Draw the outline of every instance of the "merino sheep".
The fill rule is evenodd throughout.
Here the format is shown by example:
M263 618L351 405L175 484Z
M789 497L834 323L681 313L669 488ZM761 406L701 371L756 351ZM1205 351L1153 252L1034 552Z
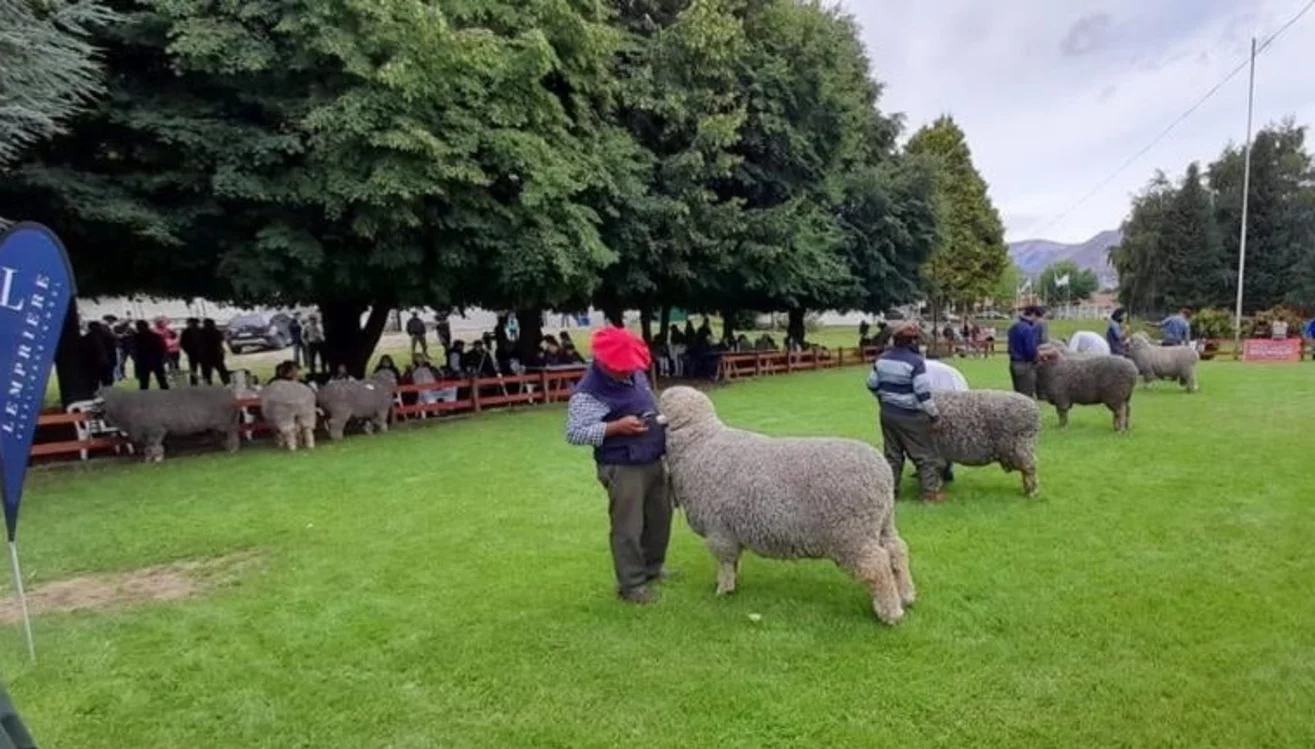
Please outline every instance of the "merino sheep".
M1077 331L1069 338L1067 346L1069 351L1076 354L1095 354L1110 355L1111 351L1108 341L1102 336L1092 331Z
M1128 341L1128 358L1132 360L1148 388L1155 380L1177 380L1189 393L1197 391L1196 367L1199 360L1199 355L1195 348L1188 346L1155 346L1144 333L1135 333Z
M389 414L391 410L397 385L395 376L388 370L381 370L366 380L334 380L325 385L317 392L317 403L325 414L326 427L331 440L341 440L347 424L353 419L361 419L367 435L377 429L382 432L387 431Z
M1061 427L1067 427L1068 411L1075 405L1088 405L1103 404L1114 414L1114 430L1125 433L1129 428L1130 403L1138 375L1136 366L1130 360L1117 356L1091 355L1071 355L1052 345L1042 345L1040 352L1040 364L1037 369L1038 396L1055 406Z
M936 391L935 400L941 415L935 439L939 455L948 462L972 466L983 466L997 462L1006 472L1021 471L1025 496L1034 496L1038 490L1036 444L1041 424L1039 408L1031 398L1017 393L993 390L970 391Z
M316 423L316 392L305 384L291 380L279 379L271 382L263 388L260 394L260 401L263 418L272 428L280 445L293 452L297 449L299 439L304 447L312 450L315 446L314 430Z
M107 421L128 435L131 441L142 446L143 456L147 462L161 462L164 457L163 440L169 436L218 432L224 434L226 450L233 452L239 448L240 410L233 393L224 387L190 387L165 390L132 390L104 387L98 393L104 404L104 414Z
M725 595L736 590L739 558L745 547L763 557L783 559L829 558L866 585L877 617L887 625L899 622L916 597L908 564L908 549L895 527L893 481L889 466L879 451L862 441L826 438L774 438L727 427L720 421L710 400L702 393L689 387L674 387L661 394L660 409L668 424L668 465L674 500L685 510L690 527L705 540L718 565L716 594Z

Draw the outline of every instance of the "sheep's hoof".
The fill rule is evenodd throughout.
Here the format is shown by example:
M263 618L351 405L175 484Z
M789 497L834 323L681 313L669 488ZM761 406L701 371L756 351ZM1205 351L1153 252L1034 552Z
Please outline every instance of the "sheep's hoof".
M897 604L885 610L880 606L874 606L876 614L879 621L884 624L890 626L897 625L903 618L905 613L902 606Z

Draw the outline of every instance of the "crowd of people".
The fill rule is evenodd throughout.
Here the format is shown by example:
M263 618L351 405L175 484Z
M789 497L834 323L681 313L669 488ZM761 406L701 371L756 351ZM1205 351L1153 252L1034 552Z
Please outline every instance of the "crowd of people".
M167 318L159 318L152 324L144 320L134 320L129 312L123 319L109 314L101 320L89 322L80 340L81 355L84 368L96 385L108 387L129 378L129 366L141 390L149 389L153 378L159 389L169 389L172 377L182 373L183 356L187 357L187 376L193 385L202 381L212 385L216 377L224 384L229 383L229 372L225 364L225 336L213 319L189 318L182 332L175 331Z

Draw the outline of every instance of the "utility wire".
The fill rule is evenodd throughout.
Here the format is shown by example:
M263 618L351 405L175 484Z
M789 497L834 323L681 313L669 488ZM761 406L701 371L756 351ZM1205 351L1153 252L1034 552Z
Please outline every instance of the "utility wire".
M1027 235L1030 238L1039 238L1041 234L1068 217L1167 137L1174 129L1193 114L1230 81L1250 65L1250 55L1244 60L1166 127L1149 143L1126 160L1116 169L1069 207ZM1315 0L1311 0L1305 6L1272 34L1259 43L1256 50L1257 57L1284 33L1315 7Z

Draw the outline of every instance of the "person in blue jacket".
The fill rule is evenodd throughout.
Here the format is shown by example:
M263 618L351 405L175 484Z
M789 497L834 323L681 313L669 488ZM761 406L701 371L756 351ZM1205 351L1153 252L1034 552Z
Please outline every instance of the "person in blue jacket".
M1015 392L1036 398L1036 371L1039 343L1036 322L1040 310L1035 306L1024 307L1019 318L1010 328L1007 335L1011 379Z

